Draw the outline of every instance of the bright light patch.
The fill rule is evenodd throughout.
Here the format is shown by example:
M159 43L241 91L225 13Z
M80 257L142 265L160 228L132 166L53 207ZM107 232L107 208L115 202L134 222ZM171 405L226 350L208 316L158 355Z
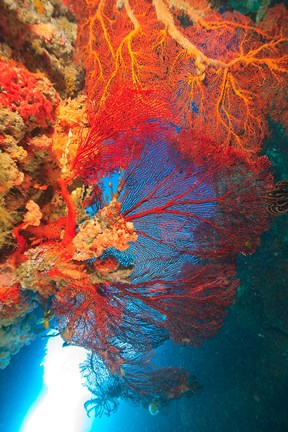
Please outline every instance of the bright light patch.
M85 401L91 398L91 394L82 384L81 376L79 368L79 364L85 360L87 353L83 348L68 346L62 348L63 340L60 336L50 338L47 344L47 352L43 363L44 367L44 380L46 388L39 397L27 415L22 425L20 432L61 432L65 431L74 432L89 432L91 428L91 421L87 416L83 405Z
M103 177L101 180L101 185L103 192L103 197L105 202L110 203L112 199L112 194L115 194L117 191L121 177L121 173L116 171L115 171L108 177Z

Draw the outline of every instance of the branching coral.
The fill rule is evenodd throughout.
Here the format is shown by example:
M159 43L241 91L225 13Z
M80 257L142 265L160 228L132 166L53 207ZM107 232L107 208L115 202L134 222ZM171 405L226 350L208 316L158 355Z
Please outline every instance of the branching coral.
M163 404L174 398L190 392L188 375L171 370L171 381L166 385L163 380L157 381L156 374L147 375L151 382L146 383L138 377L134 369L135 356L143 369L150 367L145 355L169 338L179 343L196 345L215 334L223 323L227 307L234 301L237 282L235 278L235 260L238 253L251 253L258 244L260 234L269 224L265 196L270 187L269 164L264 157L253 163L246 160L242 154L232 149L223 152L214 142L188 129L182 129L171 124L169 110L164 109L157 115L158 102L153 91L128 90L124 86L115 93L114 105L108 107L110 96L99 113L91 117L93 124L71 159L66 145L59 163L47 168L47 187L37 183L38 200L31 198L24 203L28 211L23 213L21 222L12 230L19 246L9 258L22 290L51 305L58 330L67 343L83 346L99 357L110 375L119 377L133 390L132 399L142 390L147 392L146 407L156 398L155 394L163 389ZM39 137L39 142L32 140L28 160L35 167L34 157L40 154L52 158L52 141L43 142ZM116 171L119 177L118 187L111 192L110 203L104 199L105 192L101 178ZM92 186L98 180L100 185L92 192Z
M258 152L263 139L268 131L267 116L272 109L276 120L282 121L283 117L275 117L285 102L277 95L287 91L288 56L287 11L283 6L278 6L268 11L263 20L256 24L249 18L237 13L226 12L222 15L209 7L197 6L194 2L182 0L175 1L155 0L151 4L126 0L121 2L103 1L83 2L71 2L80 21L78 43L82 50L78 53L87 70L87 88L94 101L103 103L112 84L124 80L128 85L145 88L155 87L159 88L168 86L181 113L184 123L215 137L220 144L227 148L230 144L252 155ZM183 27L181 22L181 16L187 17L190 25Z
M133 353L131 364L127 365L122 371L122 375L111 375L99 357L95 354L89 356L87 360L82 366L82 372L87 382L87 387L94 397L83 404L89 417L92 413L97 417L101 417L103 414L110 415L117 409L119 398L123 399L129 403L136 404L140 404L151 412L153 407L159 411L169 403L172 399L179 398L183 396L191 397L200 390L200 386L195 377L187 374L187 372L180 368L174 368L168 367L158 368L151 364L148 355L140 357L137 353Z

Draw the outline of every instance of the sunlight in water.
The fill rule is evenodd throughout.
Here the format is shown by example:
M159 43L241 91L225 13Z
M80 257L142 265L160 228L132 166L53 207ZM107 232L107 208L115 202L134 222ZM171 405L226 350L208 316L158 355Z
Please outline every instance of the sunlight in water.
M46 387L39 396L34 405L28 413L22 425L20 432L61 432L65 431L74 432L89 432L91 427L91 422L86 415L83 405L85 401L91 397L87 389L82 385L79 367L79 363L85 360L86 353L83 348L68 346L62 348L63 340L61 337L53 337L48 340L46 356L43 363L44 369L44 381Z

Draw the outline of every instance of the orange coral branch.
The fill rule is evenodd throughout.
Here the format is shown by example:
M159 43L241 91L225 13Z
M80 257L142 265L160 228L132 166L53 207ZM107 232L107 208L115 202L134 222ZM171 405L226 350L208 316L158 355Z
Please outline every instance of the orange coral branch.
M287 26L285 20L286 9L281 5L267 11L264 20L257 25L248 18L238 13L228 12L221 14L211 9L205 0L194 2L187 0L154 0L150 3L132 0L82 0L88 17L81 25L79 44L89 53L86 63L88 73L87 90L96 104L103 104L112 86L124 81L128 87L157 88L168 87L185 125L192 125L207 134L213 134L224 147L233 145L252 155L259 150L260 143L268 131L267 116L272 103L268 99L272 99L277 85L281 91L287 87L288 63L287 47L288 43ZM183 27L181 21L181 16L186 16L191 22L191 26ZM279 95L276 103L284 103ZM93 54L97 61L91 62Z
M175 25L173 17L169 10L165 5L164 1L160 0L153 0L153 4L155 9L158 20L163 23L168 32L173 39L185 50L192 56L196 58L198 71L201 73L203 72L204 63L208 63L213 64L216 66L225 66L225 63L216 60L208 59L202 51L179 31Z
M103 94L100 100L100 106L104 103L108 90L113 80L117 74L121 66L124 65L126 68L125 62L123 56L123 49L126 44L128 52L130 58L131 68L131 73L132 83L137 86L140 82L138 68L139 70L139 65L136 60L135 53L132 48L132 41L134 37L137 33L141 31L140 25L132 9L128 0L123 0L123 3L128 16L133 25L133 29L123 38L118 47L114 56L115 60L115 65L114 69L110 75L108 79L104 89Z

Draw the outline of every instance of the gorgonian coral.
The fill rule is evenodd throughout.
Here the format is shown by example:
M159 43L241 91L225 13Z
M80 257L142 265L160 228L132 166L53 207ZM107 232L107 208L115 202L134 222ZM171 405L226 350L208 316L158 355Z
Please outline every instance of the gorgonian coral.
M176 368L156 368L151 363L151 352L169 339L184 345L198 345L216 333L223 323L228 308L235 300L238 281L235 275L237 255L254 253L263 231L268 230L271 218L267 211L267 199L270 212L281 213L286 207L285 183L274 188L268 158L256 156L267 129L268 112L275 119L283 107L283 96L287 90L287 30L284 18L288 12L282 6L274 7L258 24L236 12L217 13L204 1L151 1L70 1L79 20L78 55L87 70L86 95L61 101L56 110L59 97L43 75L33 74L10 60L1 60L3 87L0 99L14 142L3 129L3 166L9 166L1 176L2 214L13 213L13 218L4 220L5 229L10 228L11 245L4 244L6 258L1 275L1 308L5 328L28 334L39 331L29 312L36 302L43 311L44 330L51 326L57 330L67 344L83 346L91 352L81 371L93 396L85 405L88 413L110 414L116 410L119 398L142 405L154 413L177 397L193 395L200 388L196 379L186 371ZM43 39L43 26L37 24L32 31ZM17 344L12 344L3 355L6 360ZM53 34L53 26L46 25L48 40ZM284 125L286 115L278 115Z

